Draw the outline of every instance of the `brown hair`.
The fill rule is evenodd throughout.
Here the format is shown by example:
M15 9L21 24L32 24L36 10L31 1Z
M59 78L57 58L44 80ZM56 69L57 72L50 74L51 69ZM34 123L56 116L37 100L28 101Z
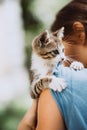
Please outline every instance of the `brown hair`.
M54 32L63 26L65 27L65 33L64 31L65 35L64 33L65 36L69 34L71 31L72 33L72 27L73 23L77 21L81 22L84 26L86 31L86 35L87 33L87 0L72 0L71 2L64 7L57 13L56 18L54 22L51 27L51 31Z

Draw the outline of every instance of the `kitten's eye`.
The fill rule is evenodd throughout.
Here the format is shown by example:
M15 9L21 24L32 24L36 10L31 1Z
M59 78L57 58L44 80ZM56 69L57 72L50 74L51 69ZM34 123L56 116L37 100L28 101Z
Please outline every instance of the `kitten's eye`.
M59 54L59 51L57 50L53 50L54 55L55 54Z

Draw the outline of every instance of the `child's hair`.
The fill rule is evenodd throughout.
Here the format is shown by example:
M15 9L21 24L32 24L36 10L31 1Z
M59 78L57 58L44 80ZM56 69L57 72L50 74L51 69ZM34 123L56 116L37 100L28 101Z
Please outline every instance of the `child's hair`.
M71 31L72 33L72 27L73 23L77 21L81 22L84 26L86 31L86 35L87 33L87 0L72 0L71 2L64 7L57 13L56 18L51 27L51 31L54 32L63 26L65 27L64 34L65 36L69 34Z

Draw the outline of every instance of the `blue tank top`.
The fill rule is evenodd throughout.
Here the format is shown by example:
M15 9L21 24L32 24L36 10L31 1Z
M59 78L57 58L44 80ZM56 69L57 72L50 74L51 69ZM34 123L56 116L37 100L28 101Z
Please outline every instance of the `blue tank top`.
M58 107L60 110L64 119L67 129L68 130L87 130L87 69L84 69L80 71L76 71L68 67L63 67L63 65L57 65L56 69L55 69L53 74L58 77L64 78L67 84L67 88L61 92L51 90L51 94L52 94L58 106Z

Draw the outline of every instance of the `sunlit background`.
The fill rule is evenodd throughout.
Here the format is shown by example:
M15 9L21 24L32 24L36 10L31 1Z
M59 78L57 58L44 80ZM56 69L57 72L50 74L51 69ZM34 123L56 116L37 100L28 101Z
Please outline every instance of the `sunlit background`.
M29 95L29 82L28 71L30 66L31 46L32 39L38 34L42 31L46 29L50 29L50 27L55 18L55 16L59 9L60 9L66 4L72 0L0 0L0 130L17 130L17 127L20 121L26 112L29 108L32 102L32 101Z

